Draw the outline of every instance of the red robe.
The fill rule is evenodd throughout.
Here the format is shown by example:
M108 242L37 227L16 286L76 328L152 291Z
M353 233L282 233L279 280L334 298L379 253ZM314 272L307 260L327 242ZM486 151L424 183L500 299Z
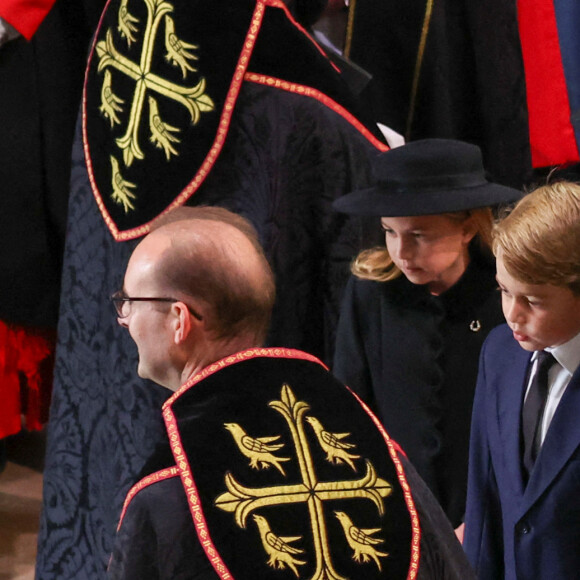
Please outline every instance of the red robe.
M4 19L20 32L27 40L30 40L45 17L51 9L56 0L4 0L0 8L0 18Z

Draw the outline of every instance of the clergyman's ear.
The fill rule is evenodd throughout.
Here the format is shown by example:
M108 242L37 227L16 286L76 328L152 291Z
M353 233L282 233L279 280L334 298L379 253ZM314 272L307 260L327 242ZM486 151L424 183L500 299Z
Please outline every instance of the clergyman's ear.
M194 323L200 322L191 315L186 304L180 301L178 301L172 304L172 313L174 314L174 318L172 322L173 326L174 340L175 344L182 344L189 336L193 329L192 327Z

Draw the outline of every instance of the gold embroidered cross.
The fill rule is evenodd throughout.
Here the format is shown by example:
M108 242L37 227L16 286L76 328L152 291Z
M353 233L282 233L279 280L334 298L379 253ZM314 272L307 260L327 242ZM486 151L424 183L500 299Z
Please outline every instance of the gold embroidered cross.
M238 526L245 529L248 516L257 509L273 506L300 503L307 504L314 541L314 548L316 556L316 568L311 580L346 580L334 568L331 557L326 524L323 509L324 502L337 499L364 498L371 500L375 504L380 515L384 513L383 498L388 496L392 491L392 486L385 480L378 477L374 467L370 461L366 460L366 474L357 480L342 480L323 482L317 478L312 455L304 427L304 415L309 409L309 405L303 401L297 401L290 387L286 384L282 387L280 400L273 401L268 404L281 414L287 422L292 436L302 481L296 484L258 488L249 488L240 484L230 472L225 475L225 483L228 491L216 498L215 505L224 511L233 512ZM296 541L298 537L286 538L276 537L268 528L266 533L270 534L270 551L266 548L263 517L254 515L259 526L264 546L271 557L270 564L284 562L292 568L298 577L296 566L306 563L288 555L304 551L288 551L289 542ZM268 462L273 464L272 456L273 450L259 449L263 453L268 452L270 457ZM240 447L242 438L238 438L236 442L241 451L248 457L247 448L245 453ZM280 548L276 557L272 550L277 544ZM272 442L279 437L269 438ZM276 458L279 460L289 460L286 458Z
M124 135L116 139L116 143L123 152L123 159L126 166L130 166L135 158L142 160L145 156L139 142L139 129L146 100L148 96L150 140L155 146L164 150L167 159L178 154L173 144L180 141L176 135L179 129L161 120L157 101L150 93L161 95L179 103L188 110L193 125L197 124L203 112L214 110L214 104L210 96L205 93L206 82L203 76L195 86L180 85L163 78L152 71L152 60L159 29L163 18L165 23L165 59L173 65L180 67L184 80L189 71L197 71L189 62L198 58L190 51L199 47L180 40L175 33L175 23L169 15L175 8L166 0L143 0L147 8L147 21L144 32L143 45L139 62L135 62L119 52L114 44L112 29L107 30L106 38L97 43L96 51L99 58L98 73L105 71L101 93L100 111L111 122L111 127L120 123L119 114L123 109L124 100L113 93L111 69L115 69L136 82L127 129ZM128 12L128 0L122 0L118 14L118 30L129 46L136 38L138 20ZM114 200L125 205L125 211L133 208L129 196L124 194L124 188L118 188ZM118 166L112 170L113 179L119 182L123 181Z

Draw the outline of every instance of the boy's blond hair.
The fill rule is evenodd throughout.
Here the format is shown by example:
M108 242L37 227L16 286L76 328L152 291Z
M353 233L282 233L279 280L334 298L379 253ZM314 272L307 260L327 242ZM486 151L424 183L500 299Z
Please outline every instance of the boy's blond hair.
M510 213L495 224L492 233L493 238L492 249L496 257L501 253L502 260L507 272L519 281L529 284L546 284L569 287L575 295L580 295L580 185L565 180L540 187L522 198Z
M351 265L351 271L358 278L382 282L393 280L401 276L401 271L394 263L385 245L364 250L359 253ZM474 222L476 230L475 238L483 251L490 252L491 240L491 233L493 218L490 208L482 208L471 210L439 214L461 222L471 218Z

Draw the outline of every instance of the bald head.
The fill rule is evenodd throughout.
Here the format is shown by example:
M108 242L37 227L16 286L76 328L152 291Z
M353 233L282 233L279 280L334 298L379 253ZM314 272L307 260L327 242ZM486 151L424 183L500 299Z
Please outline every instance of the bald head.
M267 332L275 295L273 275L259 244L255 231L247 220L222 208L202 208L187 208L186 212L167 220L144 239L137 247L131 259L128 270L138 262L147 272L147 276L155 287L152 291L180 299L202 315L206 329L217 341L243 337L247 339L248 347L262 345Z

